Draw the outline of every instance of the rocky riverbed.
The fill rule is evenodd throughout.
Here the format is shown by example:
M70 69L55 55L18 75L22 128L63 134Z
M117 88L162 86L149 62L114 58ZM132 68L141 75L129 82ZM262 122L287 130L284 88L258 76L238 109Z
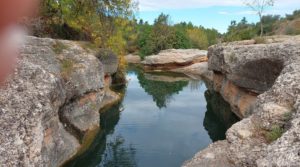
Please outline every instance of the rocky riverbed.
M300 132L299 128L300 118L299 96L300 90L300 42L299 37L284 37L277 39L276 37L268 39L265 44L254 44L250 41L216 45L209 48L208 55L209 59L208 64L209 69L214 72L213 81L215 90L221 93L225 100L229 102L233 111L243 120L233 125L226 133L226 140L214 143L206 149L199 152L194 158L183 165L184 167L205 166L262 166L266 167L283 166L300 166L300 160L299 152L300 144Z
M109 86L104 80L104 68L100 61L94 55L96 50L88 49L85 43L32 37L26 37L26 42L21 49L21 57L18 63L18 67L13 75L0 90L0 114L1 118L0 123L0 162L1 166L59 166L75 155L84 143L86 136L92 136L88 133L99 128L99 122L100 118L99 109L102 107L106 97L110 97L109 101L117 100L119 96L107 90Z

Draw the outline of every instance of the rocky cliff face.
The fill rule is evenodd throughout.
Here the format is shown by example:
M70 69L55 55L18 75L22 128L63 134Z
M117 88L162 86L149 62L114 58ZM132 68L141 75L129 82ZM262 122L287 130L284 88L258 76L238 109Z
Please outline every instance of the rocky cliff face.
M215 89L221 93L225 99L231 103L233 110L239 112L244 119L231 127L226 134L226 140L215 143L210 146L196 155L191 161L187 162L184 166L216 166L223 164L222 166L290 166L300 166L300 160L299 152L300 146L300 132L299 128L300 118L299 96L300 90L300 46L299 37L287 38L277 43L268 42L267 44L238 44L240 43L218 45L214 46L209 49L209 69L215 72L214 77ZM245 111L243 115L242 109Z
M15 73L0 90L0 153L0 162L1 166L58 166L76 154L80 146L81 141L89 130L99 127L99 111L104 94L103 68L99 60L93 55L93 51L83 48L81 43L76 42L37 38L33 37L27 37L25 45L21 48L21 57L18 63L18 68Z

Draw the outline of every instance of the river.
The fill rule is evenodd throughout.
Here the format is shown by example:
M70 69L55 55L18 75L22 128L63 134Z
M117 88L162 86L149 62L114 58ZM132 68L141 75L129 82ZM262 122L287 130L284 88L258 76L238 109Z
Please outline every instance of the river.
M136 167L178 167L191 158L200 150L204 149L211 143L216 141L225 139L225 131L239 119L230 111L230 107L218 94L213 91L207 90L205 83L201 80L194 80L179 74L163 73L159 74L153 73L144 73L137 68L130 68L127 73L128 84L126 88L119 90L124 93L124 97L121 102L101 113L101 130L91 146L87 151L65 165L69 167Z

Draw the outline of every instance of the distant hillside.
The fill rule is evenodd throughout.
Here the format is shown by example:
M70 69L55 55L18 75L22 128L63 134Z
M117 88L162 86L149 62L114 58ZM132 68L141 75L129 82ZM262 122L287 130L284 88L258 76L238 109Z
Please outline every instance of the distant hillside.
M283 17L279 15L267 15L263 16L262 20L263 24L263 33L265 36L280 35L300 35L300 10L296 10L291 14L289 14L284 17ZM223 41L226 42L245 40L252 39L258 37L261 33L260 26L260 22L254 23L249 23L246 18L245 16L240 22L234 21L233 20L228 28L228 32L223 35Z
M300 14L297 18L293 18L292 20L285 19L278 22L276 27L274 31L274 34L279 35L296 35L300 34Z

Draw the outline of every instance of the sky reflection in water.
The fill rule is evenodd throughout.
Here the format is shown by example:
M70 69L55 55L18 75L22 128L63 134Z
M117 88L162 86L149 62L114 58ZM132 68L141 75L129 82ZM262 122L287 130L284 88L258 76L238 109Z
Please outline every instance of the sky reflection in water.
M221 109L207 106L206 98L211 101L208 105L220 105L210 103L220 103L220 99L216 98L219 95L210 93L205 94L206 90L206 86L200 81L186 81L164 82L156 80L150 80L152 76L146 76L140 71L134 70L129 72L127 76L129 81L123 101L105 113L101 115L101 125L102 131L97 137L89 151L65 166L107 166L120 167L124 166L129 167L133 166L146 167L177 167L181 166L183 162L193 157L194 154L216 140L224 139L226 130L228 125L236 121L234 117L230 122L222 120L223 116L216 116L217 111L207 111L207 107L211 110ZM171 79L178 76L170 76L166 79ZM125 110L119 113L120 106ZM227 114L228 109L221 114Z

